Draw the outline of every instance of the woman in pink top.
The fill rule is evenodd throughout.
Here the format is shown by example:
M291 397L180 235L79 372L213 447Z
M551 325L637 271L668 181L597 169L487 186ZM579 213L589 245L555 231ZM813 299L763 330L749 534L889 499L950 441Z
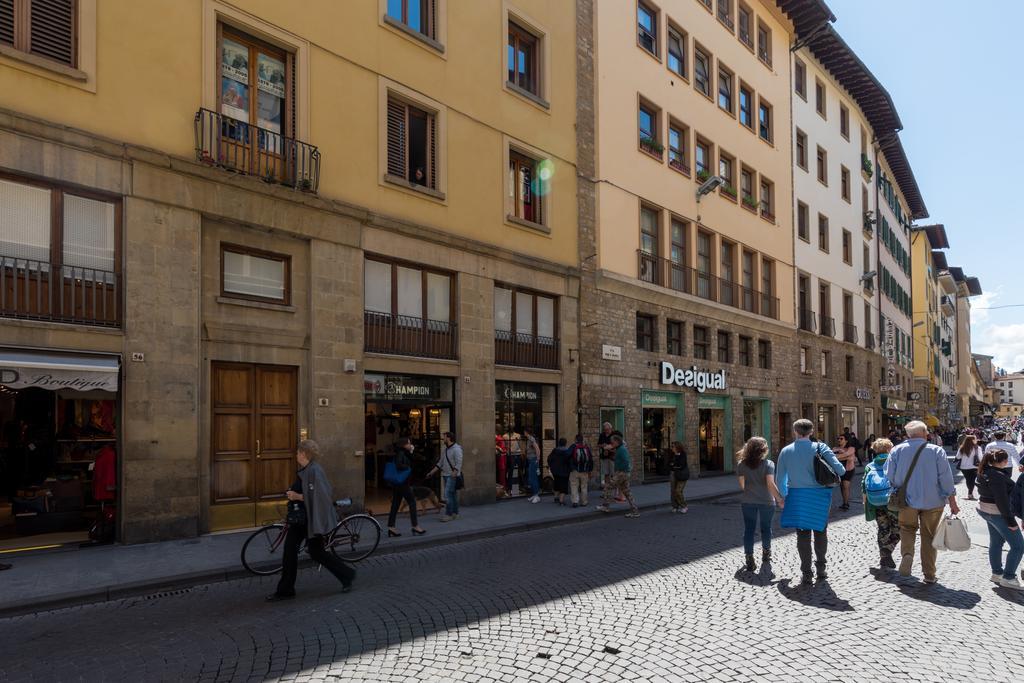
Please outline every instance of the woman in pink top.
M856 464L856 450L852 445L848 443L846 436L841 434L838 438L838 445L833 451L836 457L845 467L845 472L841 478L841 490L843 502L840 508L842 510L849 510L850 490Z

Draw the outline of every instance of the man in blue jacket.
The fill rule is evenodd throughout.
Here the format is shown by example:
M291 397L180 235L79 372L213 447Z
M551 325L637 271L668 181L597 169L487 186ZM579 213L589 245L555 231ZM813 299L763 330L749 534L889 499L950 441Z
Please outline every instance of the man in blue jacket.
M820 456L839 477L845 472L845 468L826 444L810 442L815 427L809 419L800 419L793 423L794 442L782 449L779 455L776 467L776 484L785 501L779 524L784 528L797 528L797 547L801 561L802 583L806 585L813 583L811 544L812 536L818 581L826 580L827 527L832 501L832 488L823 486L817 482L814 472L814 462Z
M907 577L911 575L917 532L920 527L921 539L920 559L925 583L936 583L936 552L932 544L947 502L953 515L959 513L953 475L943 447L927 442L928 428L922 421L910 421L904 428L909 439L893 449L886 465L886 475L894 488L901 488L905 491L907 507L899 511L899 517L902 559L899 568L900 575Z

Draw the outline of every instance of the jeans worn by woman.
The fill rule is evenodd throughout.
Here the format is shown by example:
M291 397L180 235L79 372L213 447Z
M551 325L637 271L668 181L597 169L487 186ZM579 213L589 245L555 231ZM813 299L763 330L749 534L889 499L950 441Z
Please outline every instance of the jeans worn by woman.
M979 511L979 515L987 522L990 537L989 550L989 556L992 573L997 574L1008 580L1016 578L1018 568L1024 556L1024 538L1019 528L1015 531L1010 529L1005 519L1000 515L992 514ZM1004 542L1009 546L1004 564L1002 553Z
M459 513L458 493L456 488L457 480L457 476L443 476L444 486L444 494L446 501L446 508L445 512L449 517Z
M531 490L531 495L539 495L540 491L539 470L539 458L528 458L527 462L529 486Z
M744 531L743 542L746 555L752 555L754 551L754 543L755 531L758 525L758 518L760 518L760 529L762 548L767 551L771 548L772 530L771 526L775 511L775 505L743 503L741 507L744 521Z

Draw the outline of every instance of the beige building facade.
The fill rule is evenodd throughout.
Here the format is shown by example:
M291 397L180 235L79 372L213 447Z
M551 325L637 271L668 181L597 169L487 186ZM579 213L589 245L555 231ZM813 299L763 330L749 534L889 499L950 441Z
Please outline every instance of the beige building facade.
M5 292L0 341L3 420L11 425L4 447L45 446L48 462L2 494L8 504L61 486L74 491L70 514L3 531L3 544L78 541L106 506L120 541L134 542L191 536L212 530L249 527L280 516L284 491L294 479L294 446L301 437L318 440L336 493L380 515L391 503L380 476L394 441L408 436L418 448L413 472L421 476L441 455L441 433L454 430L465 450L466 503L494 502L499 486L519 494L522 464L506 458L530 428L545 451L576 429L578 338L575 61L574 25L572 5L532 1L472 4L433 0L422 15L400 2L322 3L308 13L262 2L205 0L146 7L81 0L65 30L66 50L47 55L19 41L0 51L0 189L0 242ZM25 386L29 374L70 378L61 384Z

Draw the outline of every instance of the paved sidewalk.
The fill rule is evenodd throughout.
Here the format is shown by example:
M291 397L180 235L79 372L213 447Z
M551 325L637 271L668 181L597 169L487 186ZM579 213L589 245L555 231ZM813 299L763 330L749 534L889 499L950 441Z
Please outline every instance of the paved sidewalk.
M249 531L208 535L193 539L126 546L110 546L4 557L15 566L0 574L0 616L164 592L201 584L220 582L248 575L240 565L240 549ZM383 538L377 553L400 552L407 549L454 543L588 520L603 515L593 507L600 501L600 491L591 491L589 509L555 506L550 495L537 504L517 499L481 506L464 506L458 520L444 525L434 513L422 515L421 524L429 533L416 538L410 533L407 513L399 517L400 538ZM739 492L737 480L732 476L690 480L686 491L688 501L707 500ZM668 483L635 486L632 491L641 510L669 506ZM625 504L615 504L612 511L621 514L627 511Z

